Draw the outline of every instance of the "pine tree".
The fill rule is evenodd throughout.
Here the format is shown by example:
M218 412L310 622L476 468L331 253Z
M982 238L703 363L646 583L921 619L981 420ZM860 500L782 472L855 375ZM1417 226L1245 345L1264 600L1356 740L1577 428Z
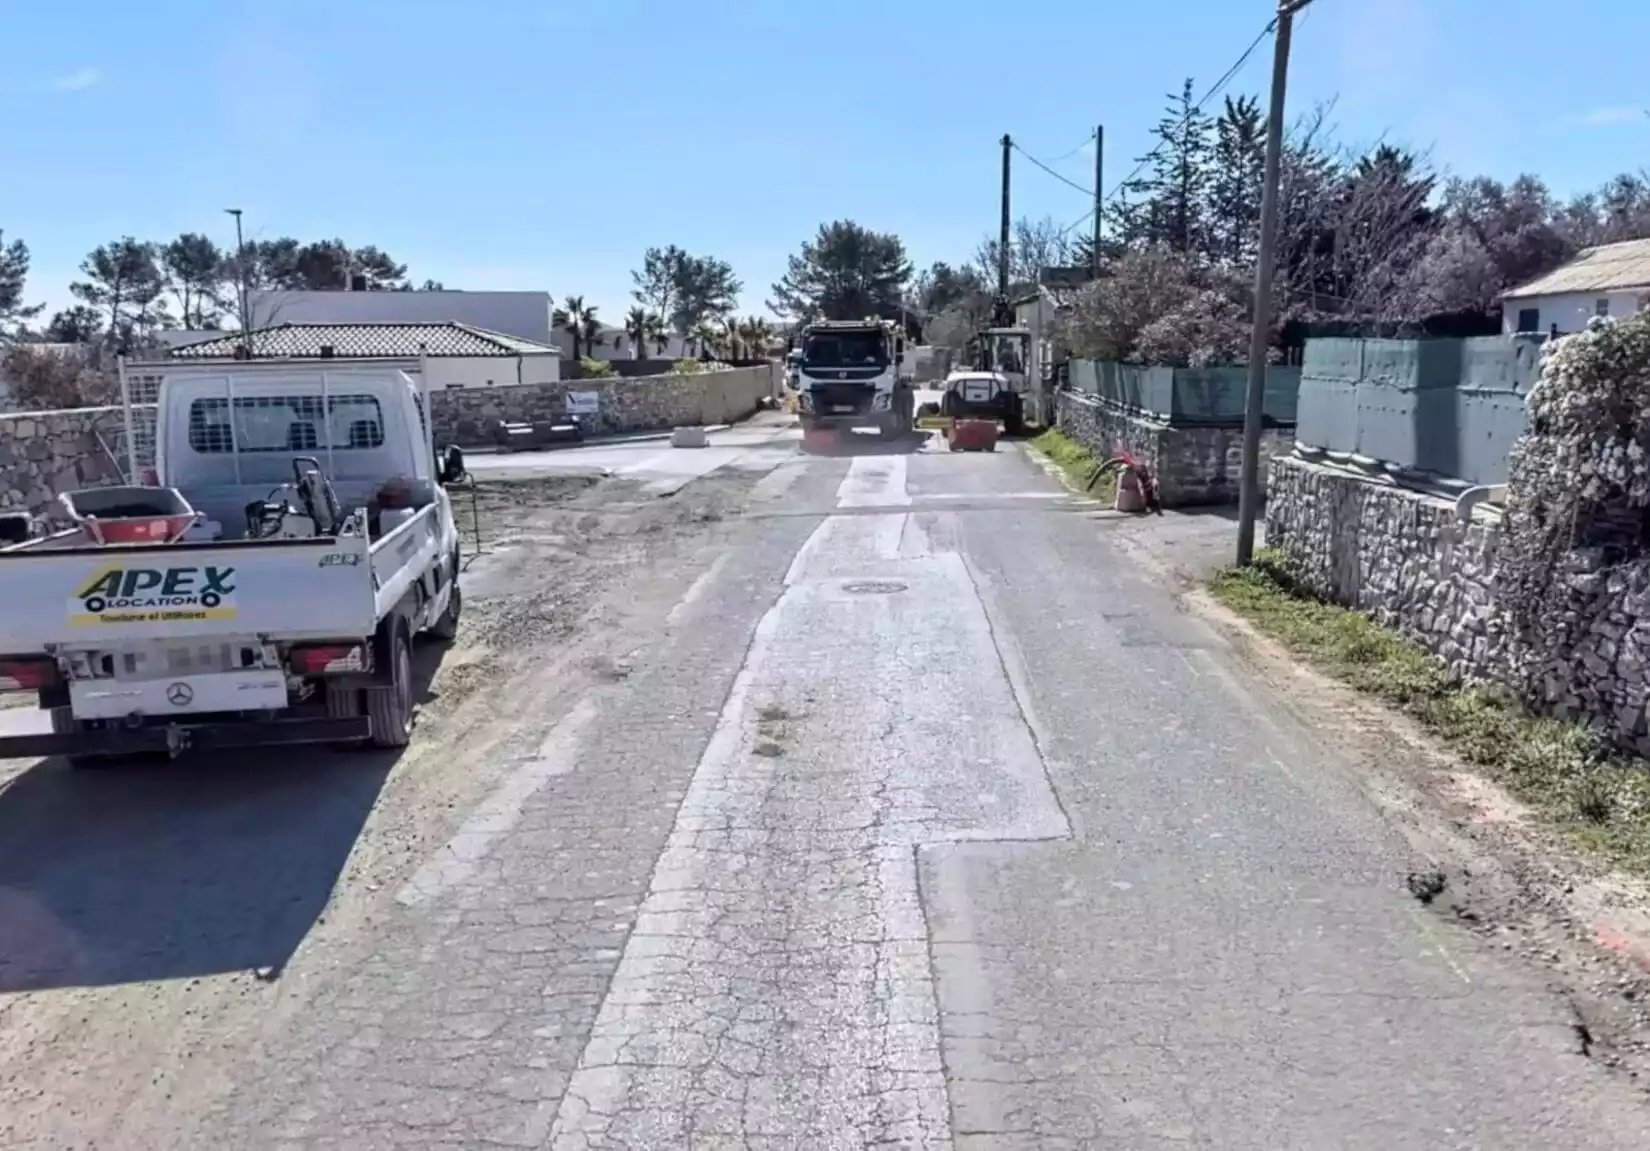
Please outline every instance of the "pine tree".
M1266 123L1256 97L1244 96L1235 99L1227 96L1221 115L1215 120L1207 214L1210 229L1209 254L1218 263L1243 266L1252 264L1257 255L1263 184Z
M1126 190L1142 198L1141 237L1149 243L1161 244L1183 254L1203 254L1207 249L1208 223L1206 212L1210 182L1213 121L1197 107L1193 95L1193 80L1188 77L1179 96L1171 96L1164 117L1152 131L1158 143L1146 160L1150 165L1150 175L1131 182Z

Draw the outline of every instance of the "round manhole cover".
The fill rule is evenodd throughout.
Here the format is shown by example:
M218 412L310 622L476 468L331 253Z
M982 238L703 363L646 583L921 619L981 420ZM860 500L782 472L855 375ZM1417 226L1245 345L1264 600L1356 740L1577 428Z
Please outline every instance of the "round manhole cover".
M874 595L898 593L908 589L908 585L902 582L889 580L863 580L847 582L843 586L843 590L848 593Z

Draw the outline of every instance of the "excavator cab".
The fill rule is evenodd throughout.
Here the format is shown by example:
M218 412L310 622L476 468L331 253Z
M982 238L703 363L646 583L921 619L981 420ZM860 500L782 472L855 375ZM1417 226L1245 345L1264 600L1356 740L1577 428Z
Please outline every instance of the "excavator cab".
M994 372L1004 376L1016 392L1024 394L1027 378L1030 347L1030 332L1026 329L1002 327L986 329L975 335L969 342L969 360L977 370Z

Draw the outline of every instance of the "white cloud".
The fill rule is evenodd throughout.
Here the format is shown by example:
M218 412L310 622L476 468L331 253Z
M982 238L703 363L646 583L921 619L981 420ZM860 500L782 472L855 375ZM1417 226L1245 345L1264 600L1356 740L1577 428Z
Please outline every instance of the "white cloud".
M101 71L94 67L83 67L56 80L54 84L55 88L61 91L79 91L91 88L101 82L103 78Z
M1575 123L1585 126L1604 126L1641 121L1647 116L1646 108L1631 106L1613 106L1594 109L1576 118Z

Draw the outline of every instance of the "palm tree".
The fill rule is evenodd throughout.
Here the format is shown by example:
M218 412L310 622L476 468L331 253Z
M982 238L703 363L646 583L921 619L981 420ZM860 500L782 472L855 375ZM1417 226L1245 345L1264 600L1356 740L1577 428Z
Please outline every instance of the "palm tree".
M753 318L753 332L758 340L759 350L758 355L764 357L768 356L777 337L773 324L764 317L758 316Z
M652 341L656 355L663 355L668 351L671 334L670 327L659 313L649 313L647 320L647 331L648 339Z
M648 341L652 333L652 316L644 308L634 307L627 313L624 324L624 331L631 340L633 349L633 359L642 359L645 353Z
M602 325L596 315L597 307L593 305L586 309L581 324L583 338L587 355L595 349L603 345L605 341L602 335Z
M743 354L743 335L740 322L731 316L716 323L718 334L718 346L731 358L740 358Z
M698 358L703 359L714 350L722 338L722 334L713 323L707 320L701 320L693 325L686 336L695 346Z
M751 316L740 322L740 334L744 347L746 356L750 358L767 357L769 345L773 337L772 325L765 318L758 316Z
M583 296L566 296L563 307L555 310L552 317L554 324L569 331L573 342L573 360L580 360L591 330L597 308L593 305L586 306ZM593 330L599 333L599 326Z

